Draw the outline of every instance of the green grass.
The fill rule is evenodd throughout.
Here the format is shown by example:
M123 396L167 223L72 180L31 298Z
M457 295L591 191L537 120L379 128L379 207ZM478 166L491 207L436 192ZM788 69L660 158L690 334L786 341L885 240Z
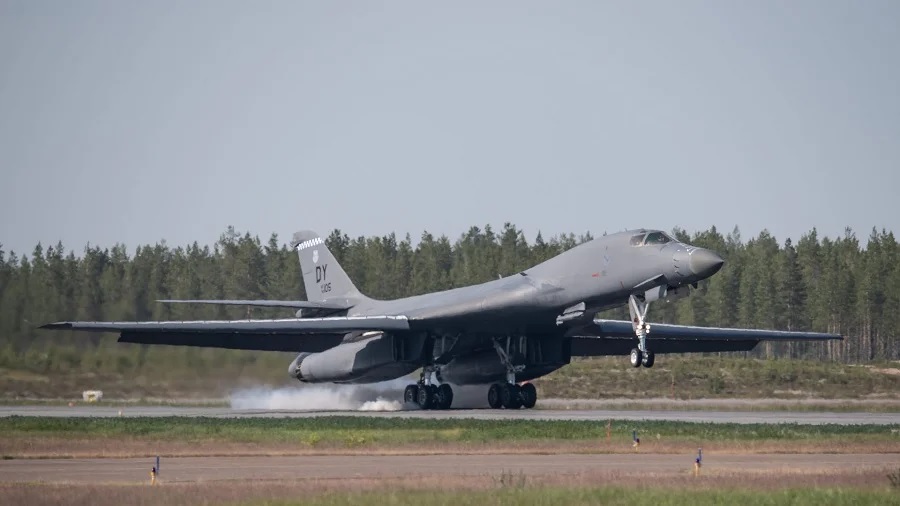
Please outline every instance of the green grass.
M793 399L810 397L854 399L867 398L900 398L900 374L890 374L900 367L897 363L868 365L849 365L826 362L780 359L765 360L736 357L659 356L653 369L632 368L625 357L607 357L574 360L572 364L535 381L543 397L594 399L623 398L633 399L671 397L678 399L719 398L770 398Z
M659 356L653 369L631 368L626 357L603 357L574 360L572 364L535 381L543 398L632 399L671 397L679 399L715 398L770 398L793 399L801 398L852 399L876 398L900 399L900 374L890 374L900 368L897 362L863 365L848 365L829 362L784 359L766 360L729 356L667 356ZM221 368L183 364L156 347L148 356L121 369L97 367L94 363L55 361L48 365L32 357L6 363L0 370L0 398L80 400L82 390L102 389L107 399L160 399L225 398L234 388L268 385L297 385L284 374L285 367L294 357L289 354L246 354L249 363L244 367ZM204 350L201 357L218 350Z
M294 505L317 506L342 505L417 506L423 504L434 506L457 506L461 504L529 506L565 504L574 505L623 505L636 506L703 505L766 506L789 505L847 505L859 506L876 505L883 506L900 504L900 494L885 489L877 490L859 490L846 488L826 489L790 489L767 491L733 490L675 490L662 488L628 487L577 488L527 487L484 491L406 491L351 493L332 493L290 501L251 501L240 503L246 505Z
M22 437L93 438L139 438L172 441L282 442L356 446L388 444L433 443L507 443L558 440L595 440L606 436L606 424L586 421L486 420L444 420L356 417L276 418L227 419L223 418L148 417L144 418L68 418L15 416L0 419L0 432L6 440ZM787 424L730 424L647 421L633 422L617 421L613 423L613 437L629 441L633 430L646 438L663 438L667 441L727 442L742 441L839 441L843 442L900 441L900 425L809 425Z
M593 410L597 409L625 411L648 410L653 411L748 412L772 412L847 413L900 413L900 401L896 400L889 401L860 403L851 401L797 400L748 402L743 399L726 399L721 403L706 403L701 400L695 402L683 400L651 399L643 401L628 401L618 400L600 401L579 399L567 400L557 399L552 402L539 402L535 409L552 410L568 409L585 410Z

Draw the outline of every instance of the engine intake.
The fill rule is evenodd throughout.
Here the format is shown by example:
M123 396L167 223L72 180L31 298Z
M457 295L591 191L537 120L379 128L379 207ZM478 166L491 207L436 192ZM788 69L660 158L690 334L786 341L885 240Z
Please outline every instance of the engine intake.
M288 367L289 375L304 383L367 383L393 379L411 372L416 369L418 364L405 359L406 341L396 336L379 332L360 334L348 334L340 345L318 353L300 353Z

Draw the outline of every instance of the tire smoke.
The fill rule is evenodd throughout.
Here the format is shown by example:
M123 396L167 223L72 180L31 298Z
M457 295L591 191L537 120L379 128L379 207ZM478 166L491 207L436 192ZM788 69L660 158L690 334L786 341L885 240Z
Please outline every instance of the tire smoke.
M293 410L304 411L397 411L416 408L412 406L405 406L402 401L403 390L409 381L401 379L386 382L362 385L321 384L283 387L282 388L258 387L235 390L229 397L231 409Z
M403 403L403 393L406 386L415 381L408 378L401 378L394 380L380 383L356 385L323 384L288 386L279 388L261 387L245 388L233 391L229 397L230 408L240 410L281 410L304 411L403 411L420 409L417 405ZM454 396L452 408L487 408L487 386L453 386Z

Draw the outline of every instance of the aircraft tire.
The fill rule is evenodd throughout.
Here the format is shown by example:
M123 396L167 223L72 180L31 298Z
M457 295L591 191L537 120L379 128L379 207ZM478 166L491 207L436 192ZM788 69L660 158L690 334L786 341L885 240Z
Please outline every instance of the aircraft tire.
M441 403L439 387L433 384L426 387L430 390L432 399L431 404L429 409L440 409L440 401Z
M491 409L498 409L502 407L501 397L500 392L503 385L495 383L491 385L488 391L488 403Z
M444 383L446 384L441 384L438 388L438 393L437 398L438 400L436 408L439 409L448 409L451 407L453 399L453 391L451 385Z
M643 354L638 348L632 348L630 355L630 362L632 366L636 368L641 367L643 359Z
M418 404L418 394L419 386L415 384L407 385L404 391L404 403L409 404Z
M520 390L517 384L507 384L502 387L500 396L503 407L507 409L519 409L522 405L520 397Z
M435 391L428 385L424 385L418 389L417 402L421 409L427 410L432 408L435 398Z
M537 394L536 389L533 384L527 383L520 388L520 397L522 406L527 409L531 409L535 406L537 398Z
M648 352L643 354L642 365L646 368L650 368L654 366L655 360L655 354L652 352Z

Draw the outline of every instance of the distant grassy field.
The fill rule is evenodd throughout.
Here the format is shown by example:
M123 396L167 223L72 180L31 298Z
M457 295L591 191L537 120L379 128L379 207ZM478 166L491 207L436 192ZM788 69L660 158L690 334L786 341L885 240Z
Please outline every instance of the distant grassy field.
M288 506L301 504L318 506L343 505L360 505L413 506L424 504L439 506L456 506L463 504L531 506L556 504L579 505L620 505L639 506L694 505L733 505L737 506L818 505L822 504L855 506L900 504L900 494L888 490L870 491L847 489L792 489L773 491L745 490L676 490L620 487L582 488L577 489L547 487L497 491L402 491L391 493L334 493L300 501L248 501L241 504L250 505L259 504Z
M624 357L606 357L578 360L548 376L535 381L543 397L589 399L628 398L638 400L648 398L695 399L702 398L747 398L800 399L808 397L830 399L900 399L900 363L859 366L826 362L746 359L738 357L670 357L660 356L652 369L632 368Z
M424 504L439 506L457 506L463 504L527 506L564 504L630 506L711 505L764 506L792 505L883 506L900 505L900 492L889 487L883 475L854 476L850 482L835 476L798 476L743 479L734 475L711 479L642 477L638 476L599 477L595 484L566 484L564 480L554 480L549 484L521 482L513 475L505 482L502 474L490 477L426 476L404 481L373 479L324 481L320 480L256 481L174 484L151 487L144 484L109 485L77 483L56 485L34 484L0 484L0 502L6 504L51 505L64 504L83 505L166 504L170 506L202 504L263 505L279 506L300 505L326 506L335 505L418 506ZM838 482L822 486L816 485L823 479L833 479Z
M579 452L630 452L632 432L636 430L646 451L661 452L693 451L699 446L715 451L786 452L847 452L900 453L900 425L889 426L869 425L722 424L655 421L612 422L608 440L606 424L583 421L491 420L444 420L346 417L222 419L212 418L70 418L10 417L0 419L0 454L8 458L54 456L121 456L160 453L179 455L242 454L390 451L464 452L494 451Z
M606 357L576 360L571 364L535 382L542 398L583 399L714 399L731 398L754 399L808 399L900 400L900 364L892 363L858 366L826 362L746 359L739 357L705 357L661 356L653 369L633 369L624 357ZM132 374L106 372L100 373L71 369L44 370L33 365L0 368L0 402L46 400L63 403L80 399L82 390L103 389L106 399L138 401L149 404L166 403L168 399L200 399L204 402L222 402L234 389L263 385L300 387L299 383L290 381L283 372L290 358L284 356L285 364L269 359L263 365L257 364L238 371L218 371L213 368L200 371L168 370L165 362L149 362Z

